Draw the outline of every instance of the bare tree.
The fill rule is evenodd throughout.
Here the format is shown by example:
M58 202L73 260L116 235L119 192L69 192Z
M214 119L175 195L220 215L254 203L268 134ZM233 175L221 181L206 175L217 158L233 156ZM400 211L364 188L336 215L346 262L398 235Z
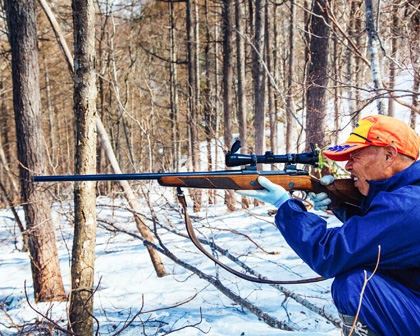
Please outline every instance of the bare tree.
M224 122L224 135L225 151L232 143L232 138L233 98L233 31L233 0L225 0L223 3L223 9L222 13L223 23L222 27L223 35L223 100ZM234 194L232 190L227 190L225 193L225 202L229 210L232 211L236 210Z
M244 32L245 34L244 13L245 1L236 0L235 5L235 13L236 29L237 65L238 97L238 106L237 113L239 132L239 137L242 143L241 153L248 154L249 145L248 142L247 108L246 85L246 64L245 45ZM241 204L243 208L249 208L249 198L245 196L241 196Z
M196 171L200 171L200 157L199 140L198 109L198 102L196 81L198 80L197 65L195 57L200 57L196 55L196 51L193 47L194 32L193 17L193 11L192 0L187 0L186 11L187 49L188 77L187 89L188 93L189 126L192 169ZM194 200L194 211L199 211L201 206L201 190L195 189L191 189L190 192Z
M75 142L76 146L75 153L75 174L96 174L96 100L97 94L96 87L95 60L95 9L93 0L73 0L74 56L75 71L74 76L74 109L76 124ZM96 194L94 182L75 182L74 203L75 221L71 269L71 281L72 287L70 303L70 321L72 330L76 333L82 335L93 335L93 316L94 272L96 233Z
M48 195L35 186L32 180L33 175L42 175L46 173L46 151L43 133L40 106L39 70L38 57L38 43L35 0L7 0L6 3L9 28L9 37L12 53L13 97L17 138L17 144L22 198L24 205L26 228L29 239L29 250L35 297L36 301L59 301L67 299L65 293L59 266L54 229Z
M273 27L274 23L274 6L271 1L267 1L265 5L265 18L266 16L265 25L265 49L266 63L268 72L272 75L274 74L274 52L273 48L274 44L274 31ZM275 104L274 99L274 93L275 89L271 81L268 81L267 85L268 107L268 111L270 123L270 145L271 151L276 152L278 147L277 140L277 131L278 115ZM274 164L271 169L276 169Z
M266 0L255 0L255 22L254 26L255 34L253 54L253 72L254 88L255 110L254 116L255 138L255 151L258 153L265 153L265 93L266 73L263 64L265 24L265 6Z
M330 28L329 23L329 17L327 13L329 0L314 0L313 3L310 30L311 36L308 56L309 60L308 75L307 74L308 87L306 95L307 106L306 123L306 146L309 150L309 143L311 142L321 147L325 145L325 126L327 99L328 69L329 43Z
M379 38L377 34L377 30L375 27L375 23L373 11L373 5L372 0L365 0L366 22L366 27L368 35L369 46L369 50L371 62L371 68L372 78L377 95L381 95L384 93L383 89L384 89L382 81L382 74L379 57ZM385 114L385 109L386 109L383 97L378 97L376 100L378 114Z
M292 149L293 121L294 121L292 114L288 111L294 112L294 102L292 93L293 89L293 82L295 57L294 34L295 30L294 28L296 16L296 7L294 1L296 0L290 0L290 6L289 29L289 49L287 74L287 88L286 113L286 153L291 153Z
M172 147L174 163L174 167L173 167L176 171L180 171L181 161L181 149L179 135L180 130L179 123L179 106L178 91L177 84L178 86L177 67L177 57L175 35L175 24L174 5L172 1L169 4L170 28L169 32L170 50L170 98L171 114L170 114L172 133L172 140L173 144Z
M392 15L391 13L392 20L392 24L390 27L390 31L392 36L391 37L391 50L390 57L394 60L396 60L398 56L398 50L399 38L396 33L399 29L399 22L398 11L400 4L395 3L392 7ZM395 89L397 68L396 61L391 61L389 69L389 78L388 89L392 91ZM395 101L391 98L388 102L388 115L394 118L395 112Z
M409 34L410 57L413 70L414 74L413 93L411 113L411 127L415 128L416 124L417 117L417 113L414 109L418 109L419 104L418 102L418 98L420 82L420 50L418 42L420 37L420 0L415 0L410 3L406 4L407 12L406 10L407 16L411 19L408 25L410 33Z

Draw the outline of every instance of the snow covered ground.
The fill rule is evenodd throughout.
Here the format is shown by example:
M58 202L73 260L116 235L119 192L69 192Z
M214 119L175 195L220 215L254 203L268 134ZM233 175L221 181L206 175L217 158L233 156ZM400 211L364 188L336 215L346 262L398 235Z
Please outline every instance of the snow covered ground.
M98 224L95 272L97 289L94 314L98 321L101 335L111 335L120 329L138 312L158 311L140 314L121 335L161 335L180 328L173 335L289 335L340 335L340 331L330 321L293 300L274 287L245 281L215 267L214 263L198 251L188 238L172 233L162 227L158 227L159 236L166 247L178 257L209 275L218 275L222 284L238 295L246 299L272 317L297 330L297 332L284 331L270 327L253 314L224 295L213 286L166 257L162 256L168 275L162 279L156 276L145 247L140 240L121 232L112 232L103 228L104 222L111 223L132 233L138 233L131 213L123 208L127 206L122 199L99 198L97 210ZM220 197L218 204L209 206L198 213L191 213L199 236L211 240L229 251L255 270L271 279L298 279L316 276L287 245L273 223L273 218L267 214L271 207L267 206L249 209L249 213L242 210L228 213ZM44 319L29 306L65 325L66 318L66 303L34 303L31 274L28 254L20 252L21 243L18 229L9 210L0 210L0 217L0 334L7 335L17 334L12 324L21 325ZM71 214L71 203L54 204L54 214L62 276L67 293L70 285L69 271L72 239ZM176 229L185 234L183 219L177 210L171 189L152 184L151 198L160 224ZM314 284L284 286L334 316L336 312L330 297L331 280ZM150 219L150 209L143 203L144 214ZM230 266L241 269L226 258L218 255ZM25 285L29 300L28 304L25 294ZM170 308L189 300L186 304ZM236 230L238 234L228 230Z

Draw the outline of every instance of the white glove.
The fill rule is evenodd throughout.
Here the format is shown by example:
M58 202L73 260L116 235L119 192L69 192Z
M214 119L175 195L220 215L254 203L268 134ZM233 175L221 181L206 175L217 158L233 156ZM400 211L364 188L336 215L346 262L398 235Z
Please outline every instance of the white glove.
M331 202L331 199L329 199L327 193L323 192L316 194L311 192L308 195L311 200L314 204L314 210L326 210ZM319 180L322 185L329 185L333 183L334 181L334 177L330 175L325 175L327 176L324 176Z
M290 198L287 192L284 188L279 185L273 183L268 179L260 175L257 180L259 184L266 189L260 190L242 190L234 191L239 195L252 197L263 202L271 204L278 208L285 202Z

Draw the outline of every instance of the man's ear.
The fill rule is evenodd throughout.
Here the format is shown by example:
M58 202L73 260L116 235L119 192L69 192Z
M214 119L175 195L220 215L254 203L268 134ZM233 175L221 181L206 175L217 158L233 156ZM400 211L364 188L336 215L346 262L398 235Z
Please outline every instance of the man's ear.
M398 151L395 145L388 145L384 147L384 152L386 159L386 161L390 164L392 164L394 162L397 157L398 153Z

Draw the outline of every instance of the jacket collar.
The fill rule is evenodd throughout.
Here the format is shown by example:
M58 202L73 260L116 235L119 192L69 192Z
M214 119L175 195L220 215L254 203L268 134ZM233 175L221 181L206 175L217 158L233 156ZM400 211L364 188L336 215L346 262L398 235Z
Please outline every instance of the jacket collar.
M392 191L404 186L414 184L420 180L420 161L416 161L409 167L389 178L384 180L378 181L366 181L370 184L368 195L363 199L361 207L362 213L364 213L371 203L377 194L382 191Z

